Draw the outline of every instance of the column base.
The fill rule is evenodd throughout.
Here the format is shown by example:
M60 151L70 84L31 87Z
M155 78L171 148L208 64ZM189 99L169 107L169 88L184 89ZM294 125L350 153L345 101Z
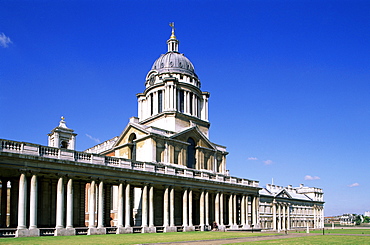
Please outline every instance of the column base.
M92 227L88 229L87 235L102 235L106 234L106 229L104 228L94 228Z
M248 229L252 227L251 226L247 224L246 224L245 225L244 224L242 228L244 229Z
M164 226L164 231L162 232L177 232L177 227L173 226L166 226L165 228Z
M29 236L31 237L35 237L40 236L40 230L37 228L33 228L29 229Z
M222 232L225 232L226 230L226 226L224 225L219 225L218 230Z
M29 235L29 230L27 229L21 229L17 228L16 232L15 237L28 237Z
M131 227L118 227L116 233L117 234L124 234L133 233L133 228Z
M75 235L75 229L73 228L56 228L54 234L54 236L71 236Z
M183 232L194 231L195 231L195 227L193 226L185 226L184 225Z

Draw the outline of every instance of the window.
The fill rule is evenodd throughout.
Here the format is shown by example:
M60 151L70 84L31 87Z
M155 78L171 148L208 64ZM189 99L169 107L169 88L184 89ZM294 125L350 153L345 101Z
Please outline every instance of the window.
M194 169L196 164L196 160L195 155L196 151L195 146L196 146L195 141L191 138L190 138L186 141L191 145L188 145L187 150L187 166L188 168L192 168Z
M189 102L190 106L190 114L193 115L193 95L191 92L189 98L190 96L189 100L190 98L190 104Z
M160 91L158 91L158 113L161 113L163 109L162 107L163 105L163 93L160 89Z
M128 143L131 145L129 145L130 151L129 159L133 160L134 162L136 159L136 142L133 141L136 139L136 134L134 133L132 133L129 137Z
M67 149L68 147L68 142L64 141L62 141L61 144L60 148L64 148Z
M184 111L184 92L183 90L179 90L178 95L178 109L177 107L178 111L179 111L183 113Z
M150 108L151 106L150 111L151 112L150 115L153 115L153 107L154 109L153 104L153 94L150 94Z

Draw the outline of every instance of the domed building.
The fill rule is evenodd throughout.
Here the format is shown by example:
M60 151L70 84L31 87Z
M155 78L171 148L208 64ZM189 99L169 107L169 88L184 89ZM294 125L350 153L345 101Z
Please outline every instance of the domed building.
M227 148L209 140L208 101L211 93L201 91L201 84L191 61L183 54L179 52L179 41L176 37L172 23L172 33L167 43L167 52L156 59L146 77L144 91L138 94L138 117L132 117L120 135L82 152L75 151L76 133L67 127L64 118L48 135L49 146L0 139L0 180L1 184L0 219L0 235L15 236L26 236L94 234L109 234L211 230L213 222L217 223L219 230L288 230L294 228L323 228L323 191L318 188L267 185L264 189L260 186L258 181L235 177L229 174L226 164Z

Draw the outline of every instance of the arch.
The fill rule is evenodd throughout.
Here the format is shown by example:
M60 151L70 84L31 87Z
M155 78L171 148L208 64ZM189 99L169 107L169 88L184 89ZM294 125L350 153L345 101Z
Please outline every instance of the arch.
M68 147L68 142L66 141L61 141L60 149L61 148L67 149Z
M133 141L136 140L136 135L135 133L131 133L128 140L130 152L129 150L129 159L134 160L135 162L136 158L136 142Z
M190 144L187 148L187 167L190 168L195 168L196 164L196 158L195 156L196 150L195 148L196 144L193 138L188 138L187 142Z

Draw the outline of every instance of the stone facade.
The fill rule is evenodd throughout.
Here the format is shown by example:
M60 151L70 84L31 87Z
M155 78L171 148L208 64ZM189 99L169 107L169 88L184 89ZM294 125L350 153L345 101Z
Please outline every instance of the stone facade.
M295 228L323 228L323 193L321 189L301 186L296 188L290 186L285 188L269 185L265 188L261 188L258 181L232 177L227 169L226 162L227 151L224 146L211 142L209 138L208 101L210 94L200 89L200 81L190 60L178 52L179 44L173 28L171 38L167 41L168 51L157 59L146 77L144 93L137 94L138 102L138 117L133 117L120 135L82 152L74 150L76 133L67 127L63 117L60 123L49 135L49 146L0 139L0 176L2 188L1 201L0 226L7 229L0 230L0 235L30 236L51 235L101 234L143 232L164 232L210 230L211 223L215 221L221 230L250 229L262 229L285 230Z

